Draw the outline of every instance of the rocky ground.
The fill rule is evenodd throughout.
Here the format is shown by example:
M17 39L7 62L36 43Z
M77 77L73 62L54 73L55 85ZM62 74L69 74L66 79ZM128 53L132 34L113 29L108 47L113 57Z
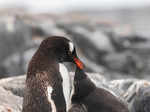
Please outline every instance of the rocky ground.
M150 82L149 82L145 80L132 79L120 80L116 80L108 81L103 75L95 73L88 73L88 75L93 82L98 86L96 87L100 87L104 88L113 93L122 101L128 106L131 112L149 112L150 110L150 106L149 108L150 102ZM21 112L22 108L23 97L23 93L25 85L25 76L23 75L24 76L20 76L2 79L0 81L0 112Z

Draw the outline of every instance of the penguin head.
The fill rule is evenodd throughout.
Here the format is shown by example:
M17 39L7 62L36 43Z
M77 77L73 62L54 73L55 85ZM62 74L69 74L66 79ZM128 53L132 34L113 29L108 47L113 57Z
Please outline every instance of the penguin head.
M71 62L75 64L77 64L75 65L81 69L83 69L83 64L79 59L76 53L76 50L74 45L73 42L72 42L66 38L61 36L53 36L51 37L46 38L48 39L43 40L39 48L39 49L43 49L40 51L45 51L43 52L47 54L46 55L55 57L55 60L59 62L60 63L67 62Z

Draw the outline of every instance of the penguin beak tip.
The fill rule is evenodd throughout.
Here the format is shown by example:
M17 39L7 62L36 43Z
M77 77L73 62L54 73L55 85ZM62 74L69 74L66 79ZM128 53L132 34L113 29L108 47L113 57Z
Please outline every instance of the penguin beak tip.
M74 61L77 67L81 69L85 68L84 67L83 63L78 59L79 58L74 57Z

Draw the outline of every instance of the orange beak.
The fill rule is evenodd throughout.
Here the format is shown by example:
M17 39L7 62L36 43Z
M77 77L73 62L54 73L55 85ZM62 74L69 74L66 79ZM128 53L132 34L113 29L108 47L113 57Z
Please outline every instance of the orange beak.
M83 69L84 68L83 64L78 58L74 57L74 60L78 68Z

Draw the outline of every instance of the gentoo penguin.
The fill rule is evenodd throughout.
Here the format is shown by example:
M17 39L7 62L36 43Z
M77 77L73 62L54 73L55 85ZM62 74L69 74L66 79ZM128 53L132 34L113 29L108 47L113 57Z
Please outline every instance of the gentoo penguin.
M75 105L80 104L79 107L81 104L88 110L82 112L129 112L127 107L112 94L106 90L101 88L97 88L93 82L89 79L83 70L78 67L77 68L75 73L74 82L74 89L75 87L74 95L72 97L72 103L77 104ZM73 112L74 109L72 107L72 112ZM71 112L70 110L69 112Z
M81 67L80 61L77 56L76 53L73 43L64 37L53 36L46 39L42 41L37 51L36 52L33 56L28 66L28 68L26 80L26 86L24 96L23 104L23 108L22 112L66 112L68 111L71 104L71 98L72 90L69 88L72 88L70 82L70 76L68 73L67 69L63 64L63 62L69 62L74 63L78 66Z

